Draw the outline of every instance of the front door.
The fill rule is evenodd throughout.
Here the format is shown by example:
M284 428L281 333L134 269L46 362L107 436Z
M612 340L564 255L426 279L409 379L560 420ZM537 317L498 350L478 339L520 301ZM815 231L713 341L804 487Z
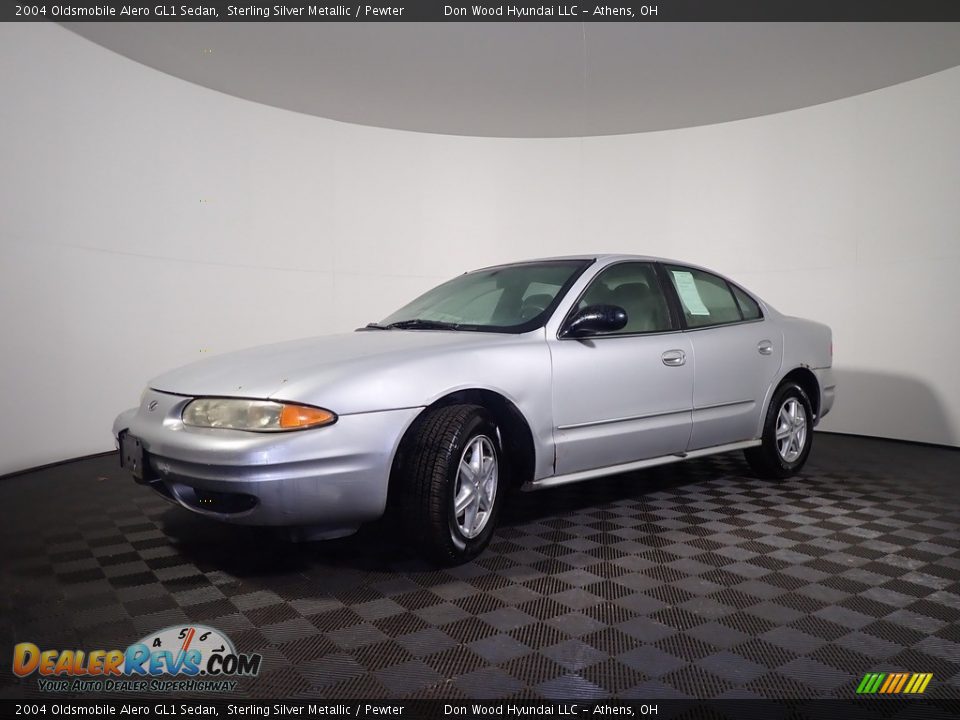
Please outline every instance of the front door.
M656 272L652 263L624 262L604 268L591 283L571 312L595 304L615 305L627 311L627 325L619 331L578 338L554 338L549 341L553 370L554 435L556 448L556 475L564 474L621 464L685 451L690 437L694 367L691 343L672 317Z

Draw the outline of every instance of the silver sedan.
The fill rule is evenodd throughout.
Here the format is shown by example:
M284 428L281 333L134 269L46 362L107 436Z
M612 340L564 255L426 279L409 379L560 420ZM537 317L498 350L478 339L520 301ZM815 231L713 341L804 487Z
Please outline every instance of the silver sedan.
M763 477L784 478L801 470L812 448L812 429L834 404L830 327L782 314L731 280L695 265L650 257L604 255L547 259L490 267L461 275L429 291L385 319L351 333L293 341L212 357L153 379L136 407L121 414L113 424L123 464L135 478L191 512L234 523L288 527L295 538L317 539L344 535L395 510L410 540L439 562L462 562L480 553L490 539L509 488L534 490L717 453L743 449L752 468Z

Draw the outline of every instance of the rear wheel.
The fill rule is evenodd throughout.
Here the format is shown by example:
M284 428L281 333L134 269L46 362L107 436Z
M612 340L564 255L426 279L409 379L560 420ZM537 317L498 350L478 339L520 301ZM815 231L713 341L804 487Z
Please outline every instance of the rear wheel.
M767 478L787 478L800 471L808 458L812 445L813 414L809 398L799 384L787 383L776 390L770 404L764 424L761 446L745 450L745 457L752 468L759 476Z
M399 465L401 489L400 506L402 524L407 534L425 555L443 564L464 562L478 555L490 541L497 522L505 483L503 459L498 429L484 408L474 405L450 405L431 410L405 440Z

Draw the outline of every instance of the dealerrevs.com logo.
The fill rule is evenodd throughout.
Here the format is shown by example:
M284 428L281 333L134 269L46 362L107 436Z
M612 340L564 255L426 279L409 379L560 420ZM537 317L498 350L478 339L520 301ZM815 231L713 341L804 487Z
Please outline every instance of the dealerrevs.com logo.
M172 626L151 634L122 650L42 649L29 641L14 646L13 673L22 678L37 674L39 690L54 692L102 691L137 692L206 691L225 692L234 690L237 684L236 677L255 676L259 673L262 655L238 653L229 637L215 629L201 625Z

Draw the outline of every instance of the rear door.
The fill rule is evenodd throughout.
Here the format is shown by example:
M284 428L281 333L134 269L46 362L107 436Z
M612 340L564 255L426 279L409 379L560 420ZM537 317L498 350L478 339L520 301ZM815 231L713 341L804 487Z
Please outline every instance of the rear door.
M667 284L680 311L691 343L696 364L693 387L692 433L688 450L693 450L752 439L756 436L765 395L781 365L783 353L783 337L764 319L760 307L746 292L719 276L698 269L675 265L663 265Z

